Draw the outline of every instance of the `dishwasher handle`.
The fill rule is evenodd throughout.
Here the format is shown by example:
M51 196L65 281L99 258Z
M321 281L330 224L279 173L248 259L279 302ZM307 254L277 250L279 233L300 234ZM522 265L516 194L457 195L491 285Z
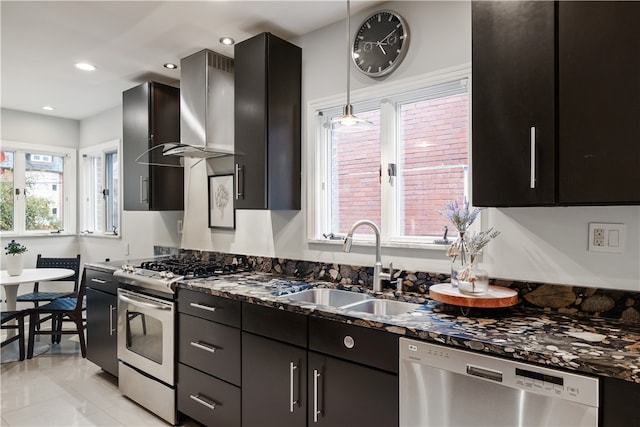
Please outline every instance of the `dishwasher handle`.
M467 364L466 367L466 373L469 375L475 376L487 379L498 382L503 382L503 374L502 372L478 366Z

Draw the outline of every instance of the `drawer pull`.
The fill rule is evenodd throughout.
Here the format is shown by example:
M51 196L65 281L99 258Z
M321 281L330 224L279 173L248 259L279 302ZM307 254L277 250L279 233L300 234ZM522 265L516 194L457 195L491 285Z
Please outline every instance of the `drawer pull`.
M217 347L210 344L199 342L190 342L190 345L199 349L204 350L211 353L215 353L217 350L221 350L222 348L221 347Z
M91 281L97 283L102 284L106 284L107 282L106 280L95 278L91 278Z
M531 126L530 131L530 188L535 190L536 186L536 128Z
M211 400L210 403L203 399L205 399L206 398L199 396L201 395L190 395L190 398L195 401L204 406L212 410L215 410L216 408L217 403ZM206 399L209 400L211 399Z
M192 307L208 311L213 312L215 312L217 308L218 307L212 306L210 306L198 303L191 302L190 305Z
M113 321L114 311L117 310L117 306L115 306L111 304L109 304L109 335L113 337L113 333L117 331L116 330L113 326Z

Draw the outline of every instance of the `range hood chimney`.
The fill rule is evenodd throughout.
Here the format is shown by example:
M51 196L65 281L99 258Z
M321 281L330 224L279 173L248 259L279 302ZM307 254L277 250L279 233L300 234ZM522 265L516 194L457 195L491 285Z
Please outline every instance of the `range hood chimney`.
M186 157L206 158L232 155L234 151L234 85L233 60L210 50L205 49L181 59L180 103L180 142L164 144L163 155L174 155Z

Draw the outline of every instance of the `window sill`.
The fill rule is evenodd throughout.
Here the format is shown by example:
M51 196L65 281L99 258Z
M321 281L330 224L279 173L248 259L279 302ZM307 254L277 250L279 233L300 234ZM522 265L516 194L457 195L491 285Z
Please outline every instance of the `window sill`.
M90 234L85 233L83 234L79 234L79 237L86 238L91 238L108 239L112 239L116 240L121 239L121 237L118 233L118 235L112 234L102 234L98 233Z
M412 249L416 249L438 251L445 251L449 248L450 244L421 243L415 242L403 242L393 241L391 242L383 242L381 246L385 248ZM332 240L328 239L317 239L311 238L306 241L311 244L330 245L343 245L343 240L337 239ZM354 240L354 245L367 246L375 247L375 243L373 241L361 240Z

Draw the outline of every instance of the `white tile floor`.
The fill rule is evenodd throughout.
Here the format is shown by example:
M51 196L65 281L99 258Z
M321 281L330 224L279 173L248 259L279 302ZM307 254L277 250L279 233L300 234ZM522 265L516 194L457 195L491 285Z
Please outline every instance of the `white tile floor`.
M63 336L61 343L54 345L46 352L29 360L6 363L2 363L0 376L1 390L1 426L168 426L165 422L123 396L119 392L116 379L104 372L100 368L81 356L77 337ZM183 426L197 426L193 421L189 421ZM43 342L48 342L49 336L42 336Z

